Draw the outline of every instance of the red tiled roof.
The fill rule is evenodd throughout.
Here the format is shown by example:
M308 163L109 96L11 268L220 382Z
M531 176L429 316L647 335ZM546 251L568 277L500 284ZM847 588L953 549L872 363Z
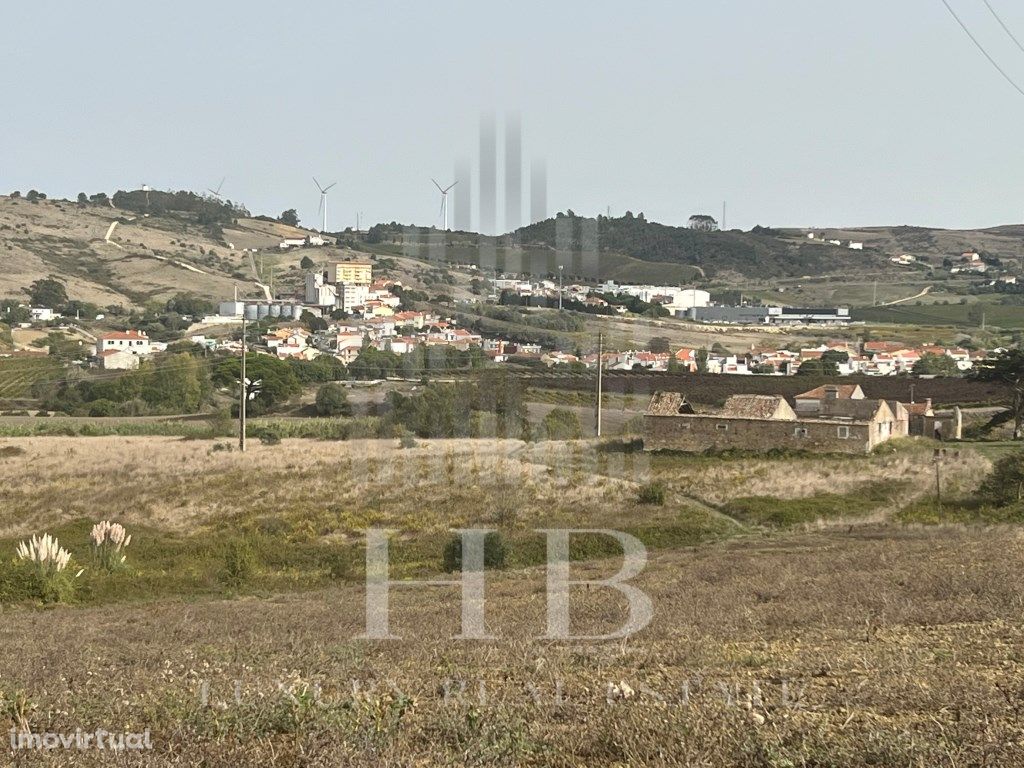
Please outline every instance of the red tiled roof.
M148 340L148 336L143 332L132 330L127 331L116 331L105 334L100 337L101 340Z

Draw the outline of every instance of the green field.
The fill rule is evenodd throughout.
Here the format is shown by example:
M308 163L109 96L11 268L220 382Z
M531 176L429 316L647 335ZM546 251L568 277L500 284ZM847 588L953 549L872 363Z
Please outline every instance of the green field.
M18 398L30 396L32 384L40 380L59 378L60 374L60 364L52 358L8 358L0 360L0 398Z
M967 327L981 327L983 323L988 326L1010 329L1024 328L1024 306L979 303L959 304L904 305L855 309L852 313L854 319L860 321L887 323L899 323L923 325L947 325Z

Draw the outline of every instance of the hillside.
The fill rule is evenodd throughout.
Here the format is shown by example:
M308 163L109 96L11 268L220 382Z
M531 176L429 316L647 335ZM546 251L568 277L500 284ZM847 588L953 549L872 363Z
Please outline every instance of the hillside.
M571 214L540 222L495 239L468 232L448 232L443 250L437 230L377 224L361 240L342 233L340 246L281 251L276 247L282 238L301 238L314 232L250 214L242 207L183 192L136 191L94 196L81 202L0 196L0 296L25 297L24 289L39 278L54 276L66 283L70 298L100 306L142 307L184 292L215 301L230 297L237 287L240 296L260 297L273 277L275 289L298 290L302 282L301 260L306 256L318 263L341 258L378 258L381 271L416 288L469 299L471 273L445 269L445 264L487 265L486 271L530 272L537 275L552 274L563 263L567 278L736 287L752 295L788 281L807 281L809 275L827 279L828 285L789 286L808 295L801 300L838 301L863 305L880 290L887 299L911 296L923 288L914 281L931 280L928 265L940 270L943 260L973 249L1015 274L1024 260L1024 226L962 231L904 227L815 230L818 237L809 241L805 231L763 229L707 233L647 221L642 215L588 220ZM892 266L889 256L911 252L924 264L913 269ZM863 252L826 244L824 239L864 242ZM836 298L837 285L859 280L856 298L846 289ZM596 223L599 252L588 242Z
M710 279L749 278L797 278L810 275L904 274L907 270L893 267L888 257L910 253L926 264L941 267L943 260L974 250L1018 272L1024 257L1024 226L1012 225L983 230L948 230L906 226L815 230L816 238L808 239L806 230L776 230L757 227L750 231L704 232L647 221L642 215L627 214L618 218L599 216L596 220L602 262L620 257L656 264L686 265ZM526 250L539 247L554 249L560 238L571 237L571 249L580 252L586 238L584 221L595 222L578 216L561 215L516 230L512 237ZM854 251L844 246L851 241L864 243L864 251ZM828 244L826 240L841 240L841 247Z
M25 298L24 289L37 279L53 276L65 283L69 298L102 306L140 307L150 302L162 303L177 293L189 293L215 301L229 298L237 286L240 296L261 297L260 273L269 278L272 269L282 273L296 271L303 254L312 251L317 262L338 256L334 249L303 249L281 253L277 247L282 238L303 238L310 231L244 216L220 222L202 212L161 209L151 214L113 207L113 201L123 203L118 194L104 204L81 204L67 201L0 198L0 251L4 268L0 273L0 296Z

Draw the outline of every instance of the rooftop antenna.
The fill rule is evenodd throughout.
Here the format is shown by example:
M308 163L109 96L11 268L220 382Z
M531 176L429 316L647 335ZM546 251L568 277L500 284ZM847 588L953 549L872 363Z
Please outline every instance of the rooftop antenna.
M441 194L441 205L440 212L442 223L442 231L446 232L448 229L447 193L459 182L454 182L446 188L441 187L436 180L431 179Z
M327 193L337 182L332 183L325 187L321 186L321 185L314 176L313 180L320 192L320 203L318 213L322 213L322 223L321 232L327 232Z
M207 190L213 197L219 200L222 198L220 192L226 180L226 176L221 179L221 180L215 189L209 188Z

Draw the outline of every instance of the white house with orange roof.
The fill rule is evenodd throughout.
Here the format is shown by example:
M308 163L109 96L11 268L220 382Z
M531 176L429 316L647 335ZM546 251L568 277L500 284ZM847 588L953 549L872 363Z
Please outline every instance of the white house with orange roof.
M96 344L97 356L109 351L122 351L139 356L146 356L153 352L151 341L145 332L133 330L117 331L104 334L99 337Z

